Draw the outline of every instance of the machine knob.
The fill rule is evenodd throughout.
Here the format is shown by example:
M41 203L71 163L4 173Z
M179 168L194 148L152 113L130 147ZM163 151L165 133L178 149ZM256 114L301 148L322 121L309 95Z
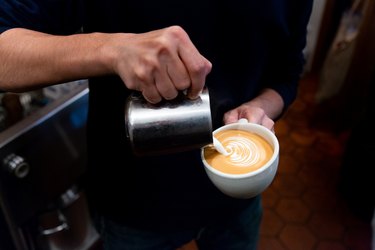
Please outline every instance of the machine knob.
M24 158L15 154L11 154L6 157L5 157L3 161L3 165L9 173L10 173L16 177L21 179L27 176L30 170L30 166L29 165L25 160Z

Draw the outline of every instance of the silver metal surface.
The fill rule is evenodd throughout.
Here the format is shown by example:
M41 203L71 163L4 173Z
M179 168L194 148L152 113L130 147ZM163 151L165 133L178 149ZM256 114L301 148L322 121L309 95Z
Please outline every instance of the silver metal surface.
M86 119L88 108L88 86L86 81L78 82L76 87L70 88L48 104L32 112L23 119L0 133L0 250L87 250L97 240L98 236L89 219L85 201L75 188L86 169ZM42 219L46 224L41 224ZM62 213L59 218L59 210Z
M8 169L8 171L16 177L19 178L25 178L28 174L30 170L30 167L23 157L17 155L12 153L13 154L11 154L4 158L3 163L4 168Z
M197 99L191 100L181 93L176 99L169 101L164 101L156 105L148 103L140 94L136 93L129 96L125 106L125 125L128 138L135 154L140 156L172 153L185 151L197 148L212 142L212 125L209 95L208 89L206 87Z

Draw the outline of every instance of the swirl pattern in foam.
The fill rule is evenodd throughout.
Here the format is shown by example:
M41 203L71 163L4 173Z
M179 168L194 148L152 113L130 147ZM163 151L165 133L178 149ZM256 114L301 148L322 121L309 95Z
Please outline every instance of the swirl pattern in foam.
M250 172L260 168L272 157L273 151L272 147L265 139L254 133L240 130L223 130L214 135L222 144L229 153L228 157L219 153L215 150L211 148L205 148L205 158L208 164L209 164L214 168L220 171L230 174L241 174Z

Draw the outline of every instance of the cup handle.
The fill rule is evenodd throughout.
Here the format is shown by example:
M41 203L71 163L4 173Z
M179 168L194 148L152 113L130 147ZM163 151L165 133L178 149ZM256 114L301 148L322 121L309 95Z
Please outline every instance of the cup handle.
M238 120L238 123L248 123L248 120L246 118L242 118Z

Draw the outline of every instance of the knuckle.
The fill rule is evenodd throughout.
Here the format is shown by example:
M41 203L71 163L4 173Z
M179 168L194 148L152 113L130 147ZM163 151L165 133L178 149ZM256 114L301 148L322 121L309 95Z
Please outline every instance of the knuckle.
M191 72L195 75L199 75L204 74L207 72L207 66L205 62L203 61L199 61L201 62L197 62L193 64L191 68Z
M145 82L147 79L148 74L146 72L145 68L141 67L142 68L138 68L134 70L134 73L137 79L138 79L142 82Z
M185 31L181 26L175 25L173 26L171 26L166 29L163 37L165 37L165 42L173 41L175 43L179 43L184 41L189 40L189 37Z
M169 27L168 26L167 30L169 34L173 36L178 37L185 35L185 32L181 26L177 25L174 25Z
M140 81L147 82L152 80L153 73L157 70L158 66L158 65L154 60L148 59L144 59L142 65L134 69L134 73L135 75Z

